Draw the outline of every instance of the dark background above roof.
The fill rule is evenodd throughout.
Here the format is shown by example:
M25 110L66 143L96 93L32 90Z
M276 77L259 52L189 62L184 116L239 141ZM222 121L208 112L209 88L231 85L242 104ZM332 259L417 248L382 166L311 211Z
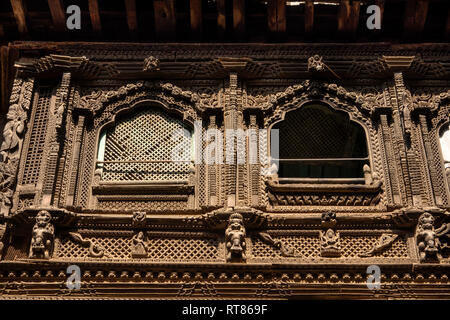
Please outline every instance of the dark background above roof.
M174 42L367 42L379 41L402 42L448 42L450 35L450 0L374 0L362 1L348 0L296 1L274 0L141 0L0 0L0 43L15 40L54 41L109 41ZM81 30L67 30L66 25L66 8L74 3L81 8ZM365 26L368 18L367 7L372 4L381 6L382 18L381 30L370 30Z

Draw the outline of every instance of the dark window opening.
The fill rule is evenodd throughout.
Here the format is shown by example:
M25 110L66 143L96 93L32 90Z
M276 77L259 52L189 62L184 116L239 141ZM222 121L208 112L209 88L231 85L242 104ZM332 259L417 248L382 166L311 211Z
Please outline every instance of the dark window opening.
M365 164L369 164L368 151L365 132L361 126L351 120L345 112L336 111L326 105L318 104L311 104L287 113L284 120L274 125L272 129L279 129L279 159L278 176L281 182L284 178L318 178L327 179L359 178L358 182L364 183L364 175L363 168Z

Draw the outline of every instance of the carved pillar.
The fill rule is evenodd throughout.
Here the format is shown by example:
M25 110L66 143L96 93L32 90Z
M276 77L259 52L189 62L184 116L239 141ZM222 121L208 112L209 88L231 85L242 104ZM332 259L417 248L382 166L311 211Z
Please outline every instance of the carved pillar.
M393 117L393 131L394 137L393 141L394 145L394 156L400 170L399 181L400 190L403 204L406 205L413 205L412 193L408 166L407 149L405 144L404 123L401 115L404 104L403 98L404 94L404 87L403 76L401 72L396 72L394 75L394 83L390 87L390 98L393 111L392 115Z
M260 149L264 146L258 146L258 139L259 135L256 115L252 114L250 117L249 129L248 142L248 165L249 187L249 206L259 206L260 182L261 169L259 161L260 157L259 158Z
M26 130L29 114L30 104L32 96L34 82L33 78L24 79L17 77L14 81L10 99L9 111L6 116L6 122L3 128L3 137L0 149L1 158L0 169L1 178L0 182L1 198L1 214L8 215L13 204L12 198L17 178L17 173L19 165L20 155L22 151L23 139Z
M222 163L222 156L223 142L221 132L218 131L215 115L211 115L209 119L207 134L206 133L207 145L205 154L207 158L206 159L208 176L207 181L208 197L210 206L217 206L219 202L220 184L220 167Z
M418 137L417 142L420 147L420 154L422 159L423 165L423 172L421 176L425 179L421 182L423 183L426 194L426 203L431 206L438 204L436 202L435 193L433 189L432 178L431 178L435 173L435 167L433 163L433 154L430 143L429 138L427 119L426 114L419 114L418 133ZM442 201L439 201L438 205L442 205Z
M71 77L69 72L63 73L61 82L57 90L55 103L52 103L49 122L50 130L48 131L50 135L50 142L48 146L49 152L43 185L42 189L41 203L44 207L50 205L52 201L59 156L60 152L60 149L64 135L62 133L64 127L63 125L67 107L67 100Z
M384 150L384 167L389 173L385 175L386 179L386 186L387 200L388 204L398 205L401 204L401 198L399 185L398 180L399 180L399 176L398 172L395 167L394 160L394 149L391 129L389 123L388 114L380 114L380 143Z
M238 86L238 78L237 73L231 72L228 92L226 102L224 116L225 137L226 185L226 192L227 196L226 203L226 207L232 207L240 205L243 205L241 197L239 195L244 183L242 172L244 170L243 165L239 165L238 162L242 162L243 155L238 153L245 152L242 139L238 133L238 129L242 130L242 124L243 120L242 107L238 102L238 96L240 92L240 88Z
M68 190L66 200L66 205L70 206L74 205L74 199L76 183L78 175L79 168L80 152L81 148L82 136L84 129L85 116L79 114L78 120L76 126L74 138L75 140L73 144L71 164L70 165L72 169L70 173L70 177Z

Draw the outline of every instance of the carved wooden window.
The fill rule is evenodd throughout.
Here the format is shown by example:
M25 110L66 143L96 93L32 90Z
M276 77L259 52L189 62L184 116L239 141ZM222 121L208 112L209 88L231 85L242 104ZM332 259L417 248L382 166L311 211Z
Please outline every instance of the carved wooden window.
M275 124L272 129L279 129L279 159L274 159L279 161L278 173L279 181L322 182L364 183L364 165L369 163L367 143L364 129L358 124L350 120L348 114L336 111L328 106L320 104L310 104L286 113L284 120Z
M440 143L445 167L447 172L449 173L450 171L450 124L447 124L446 126L441 129L440 139Z
M187 182L190 171L190 167L193 157L193 147L192 130L178 118L161 109L150 106L146 106L126 115L118 117L113 125L103 130L100 136L97 160L97 171L101 172L100 182L148 182L152 183L159 182Z

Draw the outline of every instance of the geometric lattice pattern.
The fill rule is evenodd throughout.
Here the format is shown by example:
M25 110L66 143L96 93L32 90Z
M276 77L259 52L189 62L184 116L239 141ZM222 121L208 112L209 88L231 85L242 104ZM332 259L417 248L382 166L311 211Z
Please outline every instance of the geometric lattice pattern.
M358 257L359 254L369 251L377 242L380 237L376 235L371 235L367 236L362 236L358 237L352 236L341 236L341 248L342 256L349 258ZM399 236L391 245L388 249L383 250L382 253L375 255L377 256L389 258L409 258L407 243L405 237Z
M294 249L294 253L295 257L307 259L320 257L320 243L319 234L316 236L311 235L279 236L272 236L273 239L281 241L284 245ZM359 255L369 251L378 242L379 235L359 236L340 236L341 249L341 258L357 258ZM269 259L286 258L281 255L281 251L264 242L257 237L252 238L252 257L257 258ZM388 258L409 258L407 242L404 237L399 236L388 249L383 250L382 253L376 255L376 256Z
M318 236L310 235L298 235L293 236L278 236L276 237L272 236L273 239L280 240L284 245L294 249L294 255L299 257L306 258L318 257L320 253L320 240ZM281 251L266 243L262 241L259 237L254 237L256 238L252 238L252 254L254 258L266 258L270 259L277 258L282 258Z
M149 258L139 259L139 261L202 261L216 261L220 260L218 256L218 239L212 238L192 239L168 237L163 237L159 238L151 238L146 241L146 245ZM56 258L73 259L132 259L132 249L133 245L131 237L120 236L110 237L100 237L84 237L85 240L89 240L104 250L104 255L100 258L90 258L88 248L66 237L57 240L54 257Z
M52 88L41 88L39 91L39 98L36 107L33 125L31 129L30 143L26 159L26 165L24 166L24 170L22 184L34 184L37 182L40 171L40 166L46 138L48 114L52 92Z
M149 239L148 244L148 252L149 258L157 260L218 260L218 240L210 238L208 239L191 239L169 238L155 238L153 239Z
M102 181L172 181L188 179L191 156L192 141L189 129L183 122L160 111L147 107L117 121L114 127L107 130L104 157L104 161L165 161L174 159L173 153L178 160L186 160L186 162L171 162L141 163L137 162L105 163L102 176Z
M334 111L329 108L316 105L311 105L286 113L285 120L276 124L274 128L279 129L280 158L322 158L359 157L367 155L366 141L364 132L362 127L350 121L347 115Z
M160 210L180 210L187 209L188 207L187 201L172 201L144 200L140 201L126 200L99 200L96 207L100 210L147 210L151 209Z

